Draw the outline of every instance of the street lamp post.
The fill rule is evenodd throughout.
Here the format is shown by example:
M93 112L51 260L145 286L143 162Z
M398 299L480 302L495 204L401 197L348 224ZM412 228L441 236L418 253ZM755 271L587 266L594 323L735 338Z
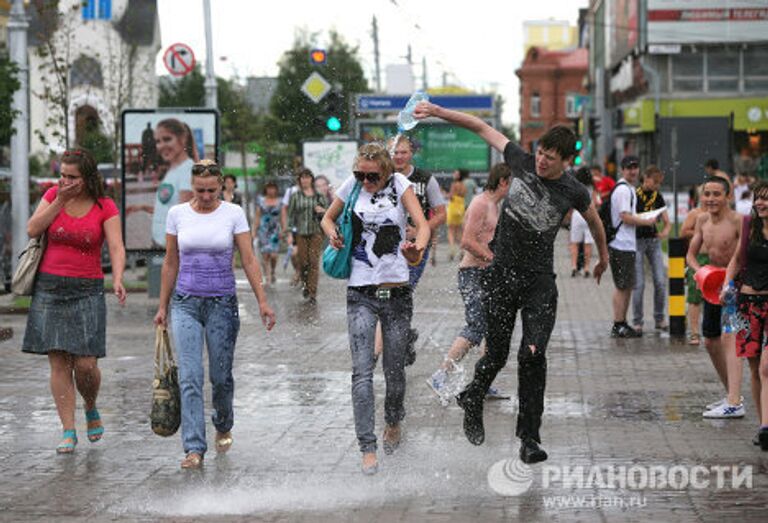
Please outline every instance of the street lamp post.
M13 96L12 108L16 113L13 124L15 131L11 138L11 160L12 182L11 194L12 216L12 262L14 270L19 255L27 243L26 225L29 218L29 168L28 164L29 150L28 119L28 70L27 47L27 30L29 26L23 5L23 0L13 0L8 26L8 34L9 48L11 61L15 62L18 68L18 79L20 86Z
M204 8L205 31L206 45L206 77L205 82L206 102L206 106L210 108L217 108L217 86L214 71L214 65L212 41L212 30L211 17L210 0L203 0Z

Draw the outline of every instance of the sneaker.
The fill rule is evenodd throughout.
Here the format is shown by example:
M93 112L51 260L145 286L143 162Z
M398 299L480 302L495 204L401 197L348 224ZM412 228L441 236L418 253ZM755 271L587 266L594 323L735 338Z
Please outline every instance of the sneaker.
M725 397L715 402L709 404L705 406L705 410L711 410L722 406L726 404L727 404L727 397ZM744 398L740 395L740 403L743 403Z
M660 331L667 331L669 327L667 323L663 322L661 322L655 324L655 330Z
M571 273L571 277L573 278L577 276L579 272L577 269L572 269Z
M427 384L438 397L442 399L445 389L446 382L447 378L447 372L443 369L438 369L426 380Z
M731 405L726 402L725 403L715 408L708 410L703 413L703 417L707 419L715 419L738 418L744 417L745 412L743 404L735 405Z
M625 323L614 323L611 333L611 338L638 338L642 337L642 332L637 331Z
M501 392L495 387L491 386L486 393L485 400L509 400L510 396Z
M583 276L586 278L590 278L591 274L589 270L585 270Z
M409 331L408 336L405 359L405 366L410 366L415 362L416 356L415 342L418 340L419 334L417 329L411 328Z

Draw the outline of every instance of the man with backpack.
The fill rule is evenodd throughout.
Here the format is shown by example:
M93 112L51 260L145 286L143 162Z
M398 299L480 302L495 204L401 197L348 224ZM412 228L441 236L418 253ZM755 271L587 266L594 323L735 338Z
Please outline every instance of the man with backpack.
M621 177L600 209L600 215L606 229L606 235L608 240L610 265L615 288L612 301L614 317L611 338L637 338L643 334L627 325L626 318L636 276L635 264L636 248L636 226L654 226L655 220L642 219L636 216L636 198L635 187L639 173L639 160L636 156L628 155L621 160Z

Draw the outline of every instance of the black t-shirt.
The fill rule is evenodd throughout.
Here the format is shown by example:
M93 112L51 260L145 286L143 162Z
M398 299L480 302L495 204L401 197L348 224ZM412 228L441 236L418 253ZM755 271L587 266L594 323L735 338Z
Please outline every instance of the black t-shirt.
M657 191L644 191L641 186L636 189L636 213L641 213L655 210L665 206L665 201L661 193ZM657 238L657 230L655 226L636 226L636 238L640 239Z
M520 272L553 273L553 245L563 218L572 207L583 214L590 207L591 199L587 188L571 176L563 175L554 181L540 178L535 171L535 158L510 141L504 149L504 162L513 170L509 195L504 199L493 241L494 264Z

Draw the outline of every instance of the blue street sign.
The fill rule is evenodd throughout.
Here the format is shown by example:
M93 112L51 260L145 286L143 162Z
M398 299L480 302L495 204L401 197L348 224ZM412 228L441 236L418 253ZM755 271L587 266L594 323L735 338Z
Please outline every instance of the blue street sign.
M447 109L460 110L492 111L494 108L492 95L436 95L430 97L430 101ZM357 98L357 106L358 110L365 113L378 112L392 112L402 110L406 104L409 96L389 96L359 95Z

